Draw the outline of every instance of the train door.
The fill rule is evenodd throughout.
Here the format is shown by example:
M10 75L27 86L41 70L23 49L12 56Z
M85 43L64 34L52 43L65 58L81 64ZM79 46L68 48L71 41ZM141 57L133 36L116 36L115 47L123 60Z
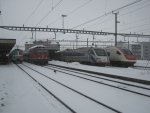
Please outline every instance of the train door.
M95 64L96 63L95 54L93 50L91 48L89 51L89 59L91 64Z

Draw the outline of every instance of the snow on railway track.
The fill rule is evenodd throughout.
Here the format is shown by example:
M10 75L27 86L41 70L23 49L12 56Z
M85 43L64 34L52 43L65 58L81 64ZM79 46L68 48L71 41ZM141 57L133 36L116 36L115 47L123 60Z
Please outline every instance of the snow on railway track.
M69 76L60 72L43 68L44 67L37 66L30 64L26 63L25 65L27 65L32 68L49 77L68 87L70 87L78 92L79 92L97 101L105 104L106 105L110 106L110 107L115 109L120 112L131 113L135 112L138 113L148 113L148 111L150 111L149 105L150 103L150 98L145 96L139 95L124 91L114 88L100 84L95 83L85 80L71 76ZM65 88L49 80L48 80L40 75L40 77L35 74L33 74L33 76L40 80L41 80L42 77L42 84L44 84L56 93L62 99L66 102L69 103L67 104L76 110L74 111L83 112L83 111L90 112L99 112L105 110L104 112L106 113L108 112L112 112L110 109L110 111L105 108L105 107L101 105L97 105L97 103L90 101L84 97L84 100L81 95L71 92L73 93L67 92L69 91ZM27 66L26 69L28 69Z
M71 76L77 77L82 79L86 79L86 80L100 84L101 84L115 88L122 90L123 90L133 93L141 95L148 97L150 97L150 86L149 88L138 85L136 85L123 81L125 82L122 82L118 80L112 80L108 78L103 78L98 75L97 76L95 75L90 74L78 71L76 71L72 69L68 69L56 66L50 65L48 66L46 66L46 68L61 72Z
M82 113L84 112L89 113L93 112L96 113L102 112L109 113L121 113L120 111L112 107L94 99L68 86L63 84L64 83L59 82L54 79L53 79L42 73L35 70L30 67L22 66L24 65L18 65L26 72L39 83L49 91L61 98L60 101L61 99L64 103L68 103L66 105L71 107L68 107L72 109L71 111L79 113L81 112ZM63 90L63 94L62 92Z

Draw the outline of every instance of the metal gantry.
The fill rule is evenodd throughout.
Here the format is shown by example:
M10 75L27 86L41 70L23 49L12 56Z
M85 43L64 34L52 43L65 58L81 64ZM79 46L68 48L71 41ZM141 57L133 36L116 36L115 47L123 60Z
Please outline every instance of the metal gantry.
M33 32L31 31L42 32L53 32L57 33L55 32L70 33L82 34L97 35L115 35L115 33L110 32L96 31L79 30L69 29L52 28L47 28L49 27L44 28L38 27L29 27L21 26L23 27L17 26L0 26L0 28L8 30L17 31L29 31ZM127 37L139 37L146 38L150 38L150 35L138 34L133 33L135 34L128 33L130 34L126 33L118 33L116 34L122 36Z

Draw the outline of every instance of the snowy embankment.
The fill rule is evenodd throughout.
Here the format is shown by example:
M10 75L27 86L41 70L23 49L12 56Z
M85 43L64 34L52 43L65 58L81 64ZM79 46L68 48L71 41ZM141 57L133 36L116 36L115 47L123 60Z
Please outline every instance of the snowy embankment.
M150 67L150 61L144 60L137 60L137 62L133 65L136 66L141 66L146 67Z
M81 69L92 71L104 73L116 75L127 77L139 79L148 80L150 81L150 69L142 70L131 68L130 67L128 68L112 67L104 67L96 66L84 65L77 62L69 63L58 61L49 61L50 64L60 65L63 66L76 68ZM146 62L147 61L141 62L143 61L136 61L138 62L134 65L143 66L145 66L148 61ZM149 64L150 66L150 61Z

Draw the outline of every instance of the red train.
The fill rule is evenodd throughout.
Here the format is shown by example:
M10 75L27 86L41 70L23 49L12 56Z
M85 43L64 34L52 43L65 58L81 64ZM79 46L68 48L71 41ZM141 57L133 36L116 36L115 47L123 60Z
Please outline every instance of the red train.
M45 46L37 45L38 46L34 46L30 48L29 49L25 54L24 52L24 60L31 63L39 65L44 65L48 64L48 51Z

